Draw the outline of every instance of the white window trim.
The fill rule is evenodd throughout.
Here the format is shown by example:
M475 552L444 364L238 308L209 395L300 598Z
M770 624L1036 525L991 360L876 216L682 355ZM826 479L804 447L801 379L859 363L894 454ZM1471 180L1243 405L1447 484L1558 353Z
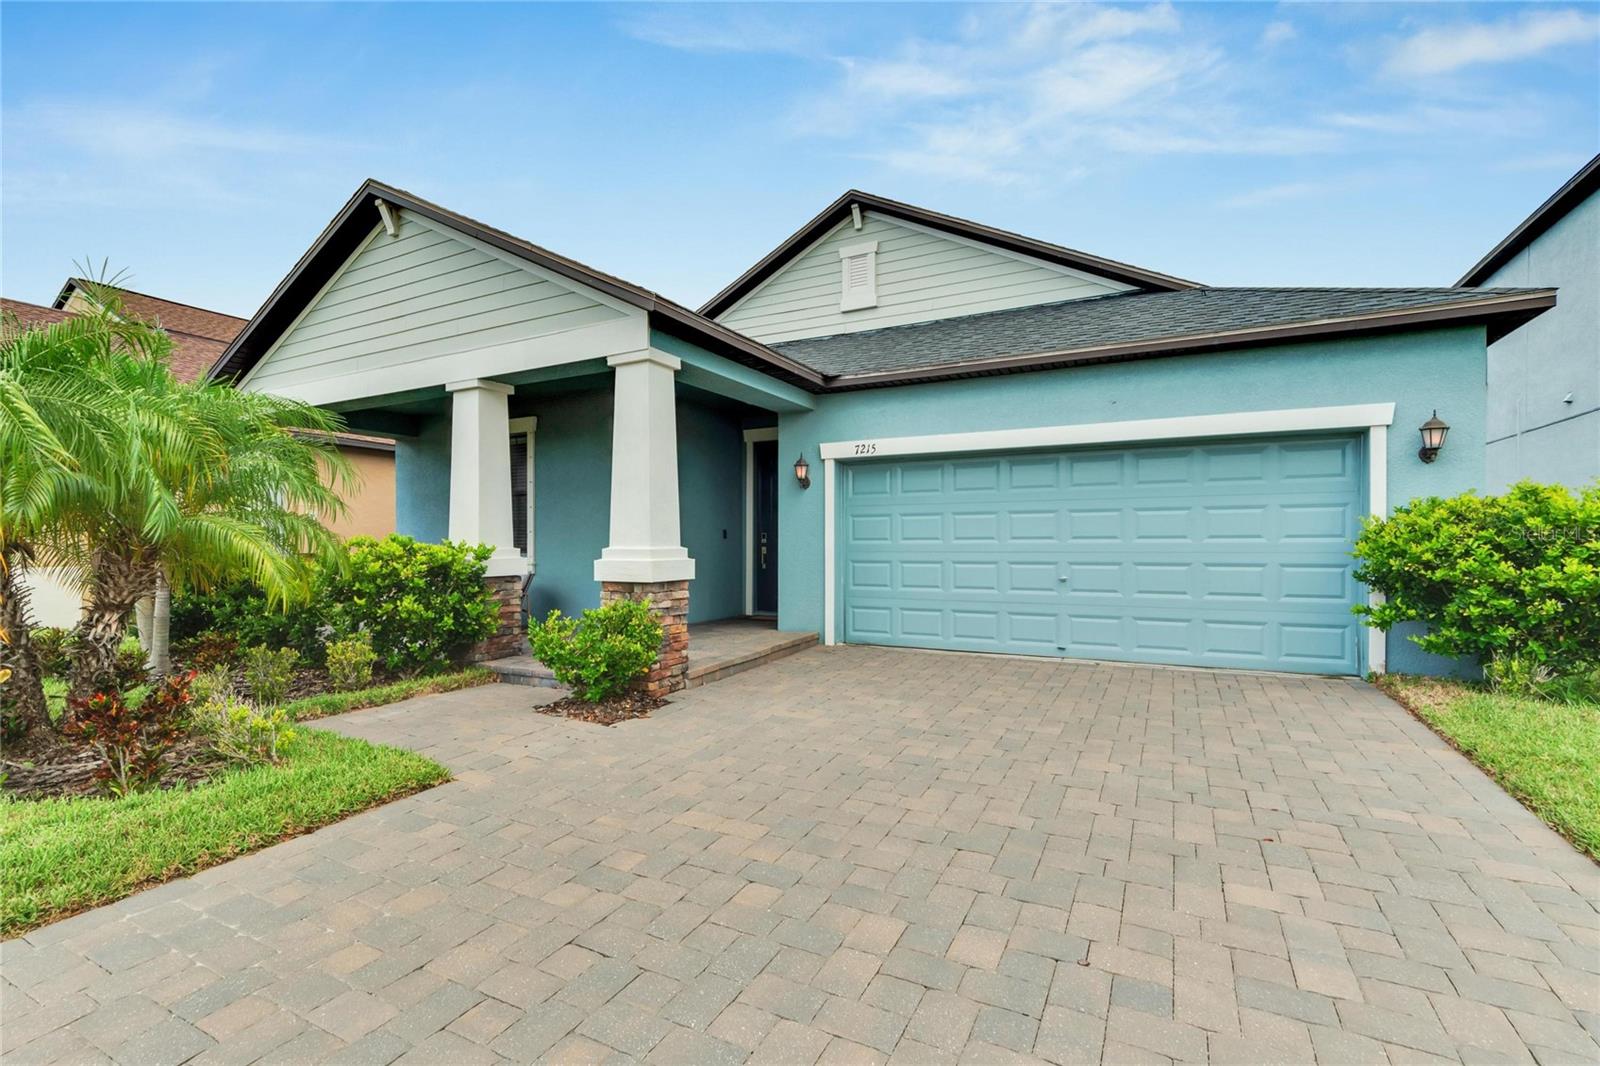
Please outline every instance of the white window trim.
M824 645L837 645L836 528L837 465L840 461L940 454L960 454L1040 448L1274 434L1327 430L1366 430L1368 510L1380 518L1388 513L1387 466L1387 429L1394 421L1394 403L1379 403L1051 426L1034 428L828 442L818 447L824 464ZM1385 633L1368 629L1367 670L1383 673L1387 662ZM1369 603L1382 602L1377 594L1369 592Z
M778 427L762 427L744 430L744 563L744 614L752 617L755 613L753 570L755 562L755 520L754 502L755 488L754 455L753 443L760 441L778 441Z
M872 240L852 243L838 248L841 275L840 311L844 312L876 307L878 303L876 258L879 241ZM865 256L867 281L863 287L853 290L849 284L850 261Z
M508 419L509 436L524 435L527 443L526 484L526 547L523 554L527 562L528 574L533 574L535 567L535 445L537 423L537 417L529 416Z

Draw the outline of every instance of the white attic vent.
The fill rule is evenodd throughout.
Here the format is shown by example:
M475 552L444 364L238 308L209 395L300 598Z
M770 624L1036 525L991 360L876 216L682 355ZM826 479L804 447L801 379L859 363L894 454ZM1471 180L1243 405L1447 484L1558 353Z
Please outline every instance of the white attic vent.
M849 245L839 248L841 264L841 288L840 311L847 311L877 306L876 279L876 258L878 241L869 241Z

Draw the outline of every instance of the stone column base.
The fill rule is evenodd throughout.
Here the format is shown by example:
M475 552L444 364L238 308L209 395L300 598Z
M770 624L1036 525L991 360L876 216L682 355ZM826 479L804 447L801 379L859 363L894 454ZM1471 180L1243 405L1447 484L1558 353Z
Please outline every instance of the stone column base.
M495 633L470 647L466 657L470 663L513 656L526 653L526 633L522 624L522 589L526 574L485 577L485 585L497 606L499 620Z
M686 621L689 595L687 580L656 582L601 582L601 605L622 599L640 600L648 603L663 627L663 639L658 659L643 679L644 691L657 699L685 687L687 674L688 625Z

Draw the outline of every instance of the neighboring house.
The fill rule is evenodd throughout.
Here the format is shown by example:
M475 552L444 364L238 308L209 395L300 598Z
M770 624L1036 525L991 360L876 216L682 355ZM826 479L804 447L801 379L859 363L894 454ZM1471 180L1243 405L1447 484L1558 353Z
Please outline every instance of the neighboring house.
M1364 596L1348 553L1363 517L1419 495L1454 493L1484 483L1485 348L1555 303L1552 290L1213 288L859 192L848 192L697 311L386 185L363 183L219 360L212 374L343 411L353 427L396 437L398 528L423 539L466 539L495 545L489 580L508 598L531 572L531 607L577 610L615 596L649 596L669 622L669 662L681 651L683 622L774 612L780 626L839 642L1348 675L1374 669L1439 669L1401 636L1367 633L1350 611ZM1453 428L1435 462L1420 459L1418 428L1436 410Z
M1600 194L1600 157L1596 156L1457 282L1464 286L1539 286L1559 289L1560 307L1494 344L1489 349L1486 490L1499 491L1520 479L1563 483L1578 490L1600 479Z
M244 319L119 288L123 314L161 327L172 339L171 369L180 380L193 381L203 376L245 324ZM346 498L348 513L329 527L342 536L367 535L383 537L394 530L394 447L391 440L355 434L340 434L338 440L339 451L352 463L361 480L360 488ZM68 279L51 307L0 298L0 311L27 326L60 322L93 305L83 279ZM42 625L70 626L76 623L81 599L55 573L36 571L31 581L34 617Z

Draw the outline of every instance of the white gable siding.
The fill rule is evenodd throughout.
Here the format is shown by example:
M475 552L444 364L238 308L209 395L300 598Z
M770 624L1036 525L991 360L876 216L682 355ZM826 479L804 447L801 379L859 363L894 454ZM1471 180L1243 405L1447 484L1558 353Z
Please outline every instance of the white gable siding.
M868 212L859 231L847 219L718 318L723 323L763 342L837 334L1125 291L1128 285L1075 270L1007 253ZM842 273L839 248L876 240L876 305L858 310L840 311Z
M250 389L300 392L307 384L355 375L382 373L448 357L623 319L628 314L599 300L403 214L394 238L378 227L337 276L270 351L249 378ZM438 381L451 379L447 366L441 366Z

